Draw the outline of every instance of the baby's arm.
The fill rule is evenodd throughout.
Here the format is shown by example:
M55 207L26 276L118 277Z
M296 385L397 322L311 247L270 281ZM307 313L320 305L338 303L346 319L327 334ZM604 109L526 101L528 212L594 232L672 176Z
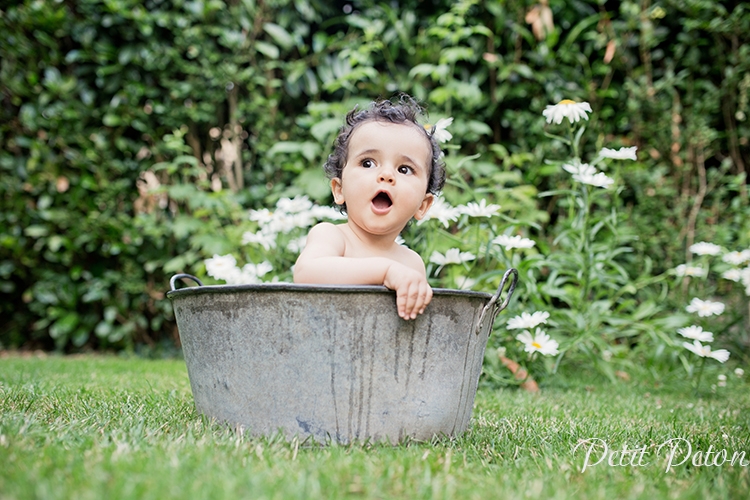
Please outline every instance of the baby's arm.
M365 284L383 285L396 291L398 314L405 319L413 319L422 312L432 299L432 290L427 283L423 264L418 256L410 258L409 265L384 257L372 257L358 258L344 257L347 242L340 230L330 223L321 223L312 228L307 238L307 242L295 265L294 272L294 282L299 283L330 284ZM416 269L415 260L419 260L421 271Z

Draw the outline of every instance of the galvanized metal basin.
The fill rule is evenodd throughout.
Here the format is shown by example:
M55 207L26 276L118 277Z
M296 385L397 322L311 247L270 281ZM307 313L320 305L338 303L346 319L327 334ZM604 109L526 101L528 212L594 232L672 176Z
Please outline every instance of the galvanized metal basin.
M397 442L407 438L426 441L436 435L456 436L468 428L486 345L496 314L508 304L519 274L513 268L507 272L496 294L435 288L432 302L416 320L405 321L396 314L395 293L381 286L332 286L289 284L198 286L175 290L175 280L186 277L201 283L190 275L174 275L168 297L172 302L197 411L218 421L241 426L251 435L270 435L281 431L288 439L296 435L303 439L310 437L319 442L382 441ZM510 274L512 279L505 301L498 301Z

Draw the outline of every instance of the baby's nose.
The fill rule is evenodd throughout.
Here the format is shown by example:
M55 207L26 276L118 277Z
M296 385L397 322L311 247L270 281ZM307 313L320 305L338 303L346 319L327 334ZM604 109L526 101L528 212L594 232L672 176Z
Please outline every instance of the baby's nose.
M395 176L391 170L392 169L388 169L384 168L380 172L378 177L380 182L386 182L392 185L395 181Z

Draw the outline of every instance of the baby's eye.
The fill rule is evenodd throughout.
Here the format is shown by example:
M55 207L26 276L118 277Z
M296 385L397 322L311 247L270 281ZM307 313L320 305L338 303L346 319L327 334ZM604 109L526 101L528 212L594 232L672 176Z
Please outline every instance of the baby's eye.
M398 167L398 172L402 174L409 175L413 174L414 172L413 168L409 166L405 165L402 165Z
M374 161L370 159L364 159L361 163L362 167L367 168L373 168L375 165Z

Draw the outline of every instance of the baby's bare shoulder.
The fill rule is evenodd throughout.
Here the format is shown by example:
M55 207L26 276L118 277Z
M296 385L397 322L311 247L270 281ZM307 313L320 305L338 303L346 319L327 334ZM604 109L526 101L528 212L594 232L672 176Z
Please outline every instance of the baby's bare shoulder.
M309 230L306 242L306 250L310 250L315 249L316 253L321 252L342 255L346 247L346 239L344 234L340 227L334 224L327 222L321 222Z
M343 237L343 233L340 228L336 225L329 222L320 222L311 228L308 234L308 237L313 236L315 237L320 236L334 236Z
M425 267L424 262L420 255L414 251L402 245L399 245L397 251L397 258L396 260L405 265L423 273L425 273Z

